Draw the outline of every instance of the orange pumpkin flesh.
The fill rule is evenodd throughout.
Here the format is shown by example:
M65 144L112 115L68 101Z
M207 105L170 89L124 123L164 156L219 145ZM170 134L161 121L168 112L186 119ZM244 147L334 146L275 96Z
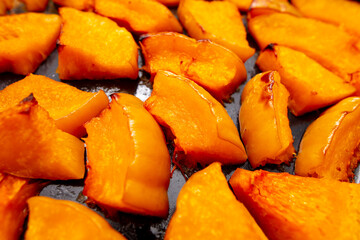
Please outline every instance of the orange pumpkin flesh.
M247 208L269 239L309 240L328 239L356 239L360 232L359 224L360 218L359 208L360 186L357 184L343 183L332 180L300 177L291 175L287 173L272 173L260 170L252 172L242 169L237 169L232 176L230 180L231 187L237 197Z
M59 12L62 18L63 22L62 32L59 41L59 65L57 70L60 78L65 80L74 79L106 79L127 78L136 79L138 76L138 48L132 36L126 29L118 27L115 22L103 17L90 12L82 12L78 10L70 8L61 8Z
M30 100L25 100L18 105L10 108L0 113L0 172L11 174L20 177L56 180L79 179L83 178L85 172L84 159L84 145L80 140L73 136L58 129L55 124L54 120L50 118L49 114L33 98Z
M25 3L27 11L32 12L41 12L45 11L48 4L48 0L19 0Z
M137 34L161 32L169 31L174 32L182 32L182 28L179 22L167 7L156 1L152 0L130 0L132 1L124 0L95 0L95 11L99 14L110 18L122 26L128 29L128 30Z
M43 183L33 181L26 179L24 179L13 176L0 173L0 220L1 224L0 231L0 239L9 240L15 240L19 239L21 234L24 221L27 215L26 207L26 203L27 199L37 194L44 185Z
M240 140L238 132L233 122L221 104L202 88L192 81L181 76L164 71L159 71L154 80L153 91L150 98L146 100L145 105L146 109L154 116L158 123L171 131L174 137L175 153L179 156L185 153L185 159L177 159L184 160L184 164L190 167L195 167L197 162L204 166L217 161L225 164L236 164L243 163L247 157L243 146Z
M165 217L168 213L168 204L167 189L169 185L170 177L170 158L163 133L156 122L143 106L143 102L131 95L125 94L115 94L109 108L103 111L100 116L91 120L86 126L88 136L85 140L87 146L88 160L88 174L85 181L84 194L101 206L128 212L146 215Z
M236 6L232 3L224 1L217 1L189 0L182 0L178 9L178 15L181 22L184 26L190 36L196 39L208 39L225 47L237 54L241 59L244 62L255 53L255 49L250 47L246 39L246 30L244 26L239 12Z
M249 20L249 30L261 48L262 49L271 43L275 43L295 49L304 53L318 62L323 66L345 80L351 82L357 89L360 94L360 48L356 47L358 40L340 28L333 25L321 22L316 20L296 17L289 14L277 13L259 16Z
M295 152L293 145L293 139L287 114L287 103L289 94L285 87L280 82L280 75L275 71L258 74L247 83L242 93L241 100L241 106L239 115L240 129L242 139L245 145L249 160L253 168L259 167L269 163L277 164L290 162Z
M270 14L278 12L291 14L295 16L301 16L301 14L294 6L290 4L288 0L253 0L250 7L248 14L248 19L253 18L257 16L262 15Z
M360 7L359 3L355 1L341 0L334 0L330 1L324 0L314 0L310 1L302 0L293 0L292 3L304 16L313 18L338 25L344 27L347 31L360 37L360 30L359 26L360 18Z
M300 144L299 154L296 161L295 172L297 175L329 178L342 181L351 181L354 175L353 171L356 167L360 159L358 155L360 136L360 127L358 123L360 120L360 98L356 97L351 97L343 100L326 111L308 127L304 135Z
M180 0L155 0L157 1L164 5L168 7L175 7L179 5Z
M142 37L141 44L142 51L146 62L145 70L150 73L153 78L159 70L166 70L181 75L192 80L203 87L219 100L227 100L230 96L246 78L246 70L242 61L232 52L220 46L209 41L197 41L182 34L170 33L161 33L157 34L150 34Z
M165 239L240 239L267 239L252 217L244 206L244 205L237 201L235 197L229 188L226 179L223 174L219 163L214 163L205 169L192 175L181 190L177 199L176 210L170 222L166 232Z
M92 210L78 203L66 200L57 200L46 197L33 197L28 200L29 210L30 211L29 216L28 228L25 235L25 240L34 240L51 239L55 240L59 239L86 239L123 240L127 239L112 228L105 219Z
M94 0L53 0L54 3L60 6L67 7L75 8L76 9L81 10L88 11L92 9L94 4Z
M17 74L26 75L35 71L38 67L56 47L56 41L60 32L60 26L61 22L59 16L50 14L32 13L26 13L22 14L19 14L0 17L0 73L5 72L12 72Z
M285 85L290 94L289 107L292 113L296 116L298 116L335 103L344 98L354 94L356 89L342 79L332 73L313 60L302 53L283 46L274 45L270 45L261 52L256 62L259 68L263 71L275 70L278 71L281 77L281 83Z
M248 11L250 6L252 2L252 0L225 0L231 2L235 4L239 10L244 11Z
M109 101L105 93L101 90L96 93L85 92L63 83L55 81L44 76L36 75L29 75L29 76L18 82L11 84L0 92L0 112L14 106L31 93L33 93L39 104L42 107L48 111L51 118L53 118L58 128L75 136L80 137L86 134L83 124L99 114L108 104Z

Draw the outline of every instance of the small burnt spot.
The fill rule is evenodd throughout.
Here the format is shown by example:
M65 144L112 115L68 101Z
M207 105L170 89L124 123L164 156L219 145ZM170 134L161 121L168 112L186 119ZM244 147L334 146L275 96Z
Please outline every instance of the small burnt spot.
M19 106L23 105L21 111L18 113L26 115L30 114L31 110L31 107L37 105L38 103L33 94L32 92L28 97L24 98L21 102L20 100Z
M264 88L264 91L262 95L262 98L268 101L272 101L273 99L273 87L275 82L274 79L274 73L272 72L268 72L261 77L261 81L265 82L266 84Z
M267 45L263 50L263 52L268 50L269 51L275 52L274 53L276 58L277 56L277 54L275 50L275 46L277 46L277 44L275 43L271 43Z
M37 101L34 96L33 93L29 93L31 94L25 98L22 100L21 100L20 104L26 103L29 102L37 104Z
M318 95L318 92L314 91L311 91L311 95L315 95L314 96Z

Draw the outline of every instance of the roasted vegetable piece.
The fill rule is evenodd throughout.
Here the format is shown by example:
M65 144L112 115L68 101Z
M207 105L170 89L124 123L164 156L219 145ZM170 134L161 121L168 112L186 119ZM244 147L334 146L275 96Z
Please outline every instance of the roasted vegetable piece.
M323 66L342 78L352 83L357 89L360 95L360 49L357 49L355 45L358 40L340 28L333 25L321 22L316 20L296 17L288 14L276 13L269 15L264 15L253 18L249 22L249 30L263 50L269 43L277 43L294 49L304 53L318 62Z
M43 60L56 48L56 41L60 32L60 26L61 22L59 16L51 14L33 13L25 13L23 14L19 14L0 17L0 72L12 72L18 74L26 75L35 71Z
M179 74L194 81L203 87L219 100L227 100L230 96L246 78L246 70L242 61L232 52L218 45L206 40L197 41L182 34L170 33L161 33L143 36L141 43L142 52L145 58L146 66L143 68L152 75L152 79L159 70L164 70Z
M21 234L24 221L27 215L26 206L26 200L30 197L36 195L45 184L38 181L33 181L12 176L0 173L0 220L1 224L0 231L0 239L9 240L15 240L19 239Z
M33 93L39 103L39 105L48 111L51 118L53 118L58 128L75 136L80 137L86 134L83 124L96 116L108 105L109 101L105 93L101 89L98 93L85 92L63 83L55 81L44 76L36 75L30 75L22 80L8 86L0 92L0 112L18 104L23 99L32 93Z
M258 74L247 83L242 93L241 100L241 106L239 115L240 129L242 139L245 145L249 160L253 168L259 167L269 163L275 164L288 163L290 162L295 151L293 145L293 140L291 130L289 124L287 106L289 94L285 87L281 84L279 74L275 71L271 71Z
M243 163L247 157L239 136L238 132L233 122L222 105L213 98L209 93L192 81L181 76L164 71L159 71L154 80L154 85L151 97L146 100L145 105L146 109L153 115L159 124L170 130L174 138L175 149L174 152L178 157L177 161L183 163L189 167L194 167L199 163L204 166L217 161L226 164L236 164ZM181 158L185 155L185 159ZM168 137L171 138L171 133Z
M345 81L323 67L315 61L302 53L283 46L274 45L270 45L262 51L257 59L256 63L262 71L277 70L281 77L281 83L285 85L290 94L289 107L292 113L296 116L333 104L344 98L349 96L355 93L356 89Z
M301 16L301 14L294 6L290 4L288 0L253 0L250 7L248 14L248 18L252 18L261 15L270 14L278 12L291 14L297 16Z
M177 32L182 32L182 28L179 22L167 7L156 1L152 0L130 0L132 1L124 0L95 0L95 10L97 13L110 18L115 21L121 26L126 27L128 30L137 34L160 32L168 31Z
M250 47L246 39L246 30L243 24L241 16L237 8L233 3L225 1L214 1L192 0L182 0L178 9L178 15L181 22L184 26L190 36L196 39L208 39L229 49L239 56L243 62L244 62L254 54L255 50Z
M19 104L0 113L0 172L11 174L20 177L56 180L79 179L83 178L85 170L84 159L84 145L80 140L73 136L60 130L56 127L55 122L43 108L39 106L36 100L31 96Z
M314 0L310 1L304 0L291 0L292 3L304 16L314 18L341 26L351 33L360 36L360 30L359 26L360 18L360 6L359 2L347 0L333 0L329 1L325 0Z
M92 210L78 203L66 200L58 200L45 197L33 197L28 200L29 210L29 217L28 228L25 235L25 240L34 240L51 239L55 240L72 239L85 239L124 240L125 238L118 232L113 229L105 219Z
M0 0L0 15L4 15L8 12L7 11L12 9L14 4L14 0Z
M63 26L59 41L60 45L58 49L59 53L59 65L57 70L60 78L65 80L74 79L106 79L127 78L136 79L138 76L138 48L131 34L124 28L118 27L116 23L106 18L90 12L84 12L71 8L61 8L59 11L63 21Z
M214 163L205 169L192 175L181 190L177 199L176 210L171 220L167 229L165 239L170 239L174 240L179 239L220 239L267 239L264 234L243 204L237 201L235 197L229 188L227 181L221 170L221 163Z
M235 4L239 10L244 11L248 11L249 8L252 2L252 0L226 0Z
M351 181L354 175L353 171L356 167L359 160L360 124L360 98L356 97L351 97L343 100L326 111L308 127L300 144L299 154L296 161L295 171L296 175L329 178L342 181Z
M99 117L95 118L85 125L88 132L88 136L85 140L87 147L88 161L87 165L88 169L88 174L85 181L84 194L101 206L132 213L164 217L168 214L168 202L167 191L170 179L170 158L164 136L159 126L150 114L145 109L142 101L131 95L127 94L114 94L109 108L103 111Z
M171 7L175 7L179 5L180 0L155 0L166 6Z
M69 7L74 8L79 10L83 10L87 11L92 9L94 4L94 0L53 0L54 3L60 6Z
M360 217L359 208L360 186L357 184L343 183L332 180L300 177L284 173L272 173L260 170L252 172L242 169L237 169L230 179L230 183L234 192L237 197L247 208L269 239L274 240L278 239L303 240L336 239L342 240L349 239L357 239L360 233L359 223Z
M45 11L46 8L48 4L48 0L19 0L22 1L26 6L27 11L34 12L41 12Z

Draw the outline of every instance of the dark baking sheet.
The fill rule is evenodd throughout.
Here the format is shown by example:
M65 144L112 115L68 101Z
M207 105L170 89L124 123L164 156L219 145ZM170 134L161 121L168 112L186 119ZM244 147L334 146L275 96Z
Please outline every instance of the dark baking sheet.
M175 210L176 201L178 194L185 182L185 179L179 170L175 170L170 181L170 185L168 191L170 209L167 219L163 219L152 217L134 215L120 212L113 216L109 216L94 205L89 206L107 219L109 223L129 240L144 239L150 240L155 239L163 239L169 221ZM88 91L93 92L102 90L109 96L114 93L119 92L124 92L134 95L144 101L151 95L151 85L149 81L149 75L140 70L138 80L123 79L113 80L100 80L62 81L84 91ZM76 181L56 181L51 183L41 191L40 195L60 199L70 200L79 202L85 205L86 198L82 194L84 180L78 180ZM289 113L289 118L294 140L294 146L297 151L303 134L308 125L322 113L323 109L305 115L301 117L296 117ZM58 60L58 55L56 49L41 65L35 73L36 74L43 75L58 81L60 80L56 71ZM225 103L225 108L239 129L238 116L240 105L240 98L242 90L246 83L243 83L233 95L231 103ZM248 75L247 81L260 72L255 64L259 48L248 33L248 39L251 46L257 49L257 53L245 63ZM23 76L6 73L0 75L0 90L10 84L24 78ZM274 165L261 168L269 171L286 172L293 174L294 168L294 161L288 166L283 164L279 166ZM248 162L244 164L232 166L224 166L223 171L228 180L237 167L252 170ZM47 12L56 12L54 5L50 2ZM355 183L359 183L359 168L356 168ZM185 171L188 177L198 170ZM143 66L143 60L140 53L139 62L139 66ZM172 155L173 148L169 143L169 150ZM22 12L23 8L18 8L14 12ZM245 14L244 16L244 22L246 26ZM171 10L176 14L176 9Z

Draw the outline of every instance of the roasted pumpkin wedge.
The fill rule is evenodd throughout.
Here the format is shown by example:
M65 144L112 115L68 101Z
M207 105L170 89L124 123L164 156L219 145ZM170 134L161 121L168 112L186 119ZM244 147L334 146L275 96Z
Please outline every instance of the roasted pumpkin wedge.
M356 239L360 232L359 222L360 218L359 208L360 186L356 184L338 182L333 180L310 178L296 176L285 173L272 173L260 170L254 172L241 169L237 169L231 177L230 182L232 189L237 197L247 208L269 239L309 240L330 239L337 239L341 240L350 239Z
M27 203L26 204L27 199L37 194L45 184L41 182L37 181L33 181L5 174L0 173L0 220L1 224L0 231L0 239L13 240L17 240L19 239L23 229L22 229L25 219L27 215L26 207Z
M94 0L53 0L53 2L57 5L65 7L69 7L74 8L80 10L88 11L93 9L94 4Z
M295 152L293 145L293 139L289 123L287 112L287 106L289 94L284 85L281 84L278 72L274 71L270 71L264 73L258 74L247 83L242 93L241 100L241 106L239 116L240 128L241 136L245 146L251 166L254 168L265 165L269 163L273 164L290 163Z
M22 13L24 14L19 14L0 17L0 73L5 72L12 72L17 74L26 75L35 71L38 67L56 47L56 41L60 32L61 21L59 16L51 14L33 13Z
M89 136L85 140L87 147L88 161L87 166L88 172L83 193L96 203L105 208L115 209L131 213L163 217L167 216L169 207L167 194L170 178L170 158L162 130L150 114L145 109L141 100L129 94L114 94L109 108L104 110L99 117L95 118L85 125Z
M262 15L254 18L249 21L249 29L262 50L270 43L275 43L289 47L304 53L318 62L323 66L337 75L353 84L357 89L359 95L360 93L360 48L357 48L358 39L350 35L339 27L316 20L312 19L295 17L289 14L277 13L267 15Z
M334 0L330 1L324 0L314 0L310 1L304 0L292 0L291 2L304 16L313 18L338 25L344 27L347 31L360 37L360 30L359 26L360 18L360 6L359 2L346 0Z
M14 4L14 0L1 0L0 3L0 16L3 15L4 15L8 12L7 11L12 9Z
M281 77L281 83L285 85L290 94L289 104L289 108L294 115L297 116L304 114L335 103L346 97L353 95L356 91L356 89L348 83L323 67L315 61L307 56L303 53L283 46L275 45L270 45L261 52L256 62L259 68L263 71L275 70L278 71Z
M76 202L65 200L58 200L46 197L42 197L33 197L28 200L29 210L29 218L28 227L25 236L25 240L34 240L51 239L55 240L70 239L90 239L119 240L125 240L126 238L112 228L107 221L94 211Z
M21 0L19 1L23 2L26 6L27 11L34 12L41 12L45 11L48 4L48 0Z
M248 18L253 18L257 16L262 15L270 14L278 12L291 14L297 16L301 17L301 14L294 6L290 4L288 0L253 0L250 6L250 8L248 14Z
M95 0L95 11L99 14L110 18L122 26L128 29L128 30L137 34L160 32L170 31L173 32L182 32L182 28L179 22L167 7L154 0Z
M36 100L30 95L29 99L25 99L19 105L10 108L0 113L0 172L11 174L20 177L56 180L79 179L83 178L85 172L84 155L84 145L80 140L73 136L60 130L56 127L55 122L43 108L39 106Z
M351 97L343 100L326 111L307 128L300 144L299 153L297 157L295 168L295 174L303 176L309 176L323 178L329 178L342 181L351 181L354 175L353 172L360 160L359 153L360 131L360 98L356 97Z
M32 93L33 93L40 106L47 110L52 118L53 118L58 128L77 137L83 137L86 133L83 124L96 116L108 105L109 101L105 93L101 89L98 93L85 92L77 89L71 86L40 75L30 75L25 78L8 86L4 89L0 91L0 112L18 104L23 99Z
M174 138L175 149L174 154L178 156L177 161L189 167L196 167L198 162L203 166L217 161L226 164L237 164L245 162L247 158L246 153L242 144L236 127L224 108L221 104L212 97L209 93L192 81L179 75L164 71L159 71L154 80L153 91L150 98L146 100L145 105L146 109L153 115L159 124L170 130L168 136L169 139Z
M225 0L231 2L235 4L239 10L244 11L248 11L250 6L252 2L252 0Z
M267 239L264 234L243 204L237 201L235 197L229 188L227 181L221 170L221 163L212 163L210 166L192 175L182 188L177 199L176 210L168 226L164 240L187 239L220 239L218 240L227 239Z
M60 78L65 80L74 79L106 79L127 78L136 79L138 76L138 48L130 32L123 28L117 26L116 23L106 18L90 12L84 12L71 8L61 8L59 11L63 21L63 26L59 41L60 45L58 49L59 55L59 65L57 70Z
M225 1L214 1L192 0L182 0L178 9L178 15L181 22L186 29L189 35L190 36L196 39L208 39L229 49L239 56L243 62L244 62L255 53L255 49L250 47L246 39L246 30L243 24L241 16L237 8L233 3Z
M210 41L203 40L197 41L184 35L175 33L161 33L157 34L151 34L143 36L140 44L142 49L146 64L144 68L153 78L159 70L169 71L183 76L192 80L210 92L214 97L220 101L229 99L230 96L246 78L246 70L242 61L232 52Z

